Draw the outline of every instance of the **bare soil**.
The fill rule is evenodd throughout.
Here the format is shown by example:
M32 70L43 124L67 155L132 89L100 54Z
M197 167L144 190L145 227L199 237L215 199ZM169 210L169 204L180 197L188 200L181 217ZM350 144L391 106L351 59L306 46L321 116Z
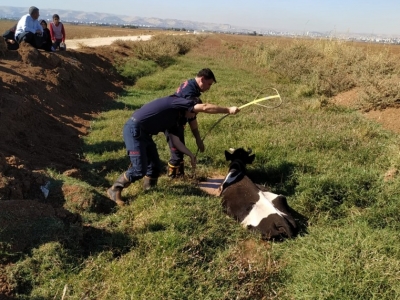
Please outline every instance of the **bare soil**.
M47 219L57 220L68 227L72 224L79 226L80 218L64 209L61 203L51 203L44 200L44 195L40 189L47 182L46 171L50 169L75 177L77 172L84 161L80 157L81 137L87 134L91 120L109 104L115 103L115 98L123 90L124 80L114 70L113 63L116 53L123 56L125 50L117 45L110 47L85 48L78 51L70 50L62 52L50 53L37 50L27 44L22 44L19 50L0 53L0 213L0 228L2 235L0 247L7 246L7 251L13 253L26 250L38 222ZM6 258L0 257L0 300L11 296L11 290L3 271L4 265L10 263ZM74 187L60 189L64 198L76 192Z
M398 117L400 113L400 108L387 108L383 110L371 110L367 112L362 112L365 117L378 123L384 128L388 130L396 133L400 133L400 118ZM337 105L353 108L357 108L357 103L358 95L361 91L357 88L352 89L352 90L342 93L338 95L333 98L333 102Z
M224 176L216 174L212 176L208 178L207 178L203 181L201 181L198 185L201 190L211 195L215 196L219 196L221 191L220 190L219 188L222 183L224 179Z

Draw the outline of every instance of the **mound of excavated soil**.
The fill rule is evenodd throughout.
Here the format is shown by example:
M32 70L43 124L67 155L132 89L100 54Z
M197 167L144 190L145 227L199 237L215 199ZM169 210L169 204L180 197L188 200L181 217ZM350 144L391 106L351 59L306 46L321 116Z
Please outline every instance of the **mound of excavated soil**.
M72 214L61 207L60 203L51 205L45 201L40 187L46 183L45 170L49 168L68 174L68 170L79 169L81 162L78 154L81 146L80 136L86 134L92 118L103 109L107 102L113 102L117 93L121 92L123 87L122 78L115 72L112 64L115 51L123 54L124 49L103 47L52 53L37 50L23 43L18 51L6 51L0 55L0 228L1 234L0 247L6 243L9 251L22 251L36 242L37 237L50 240L55 236L60 236L60 232L66 232L72 226L81 226L79 216ZM1 273L0 278L0 298L8 294L10 290L5 278ZM4 261L4 257L0 259L0 274ZM50 231L46 224L51 224L53 232Z
M86 52L71 51L52 53L39 51L26 44L22 44L18 52L7 52L5 57L0 62L0 78L1 82L0 107L0 200L13 199L24 199L31 198L32 185L43 183L33 171L49 168L54 168L61 171L78 167L80 162L78 157L80 142L80 136L86 134L89 123L95 113L100 112L106 101L113 101L114 97L122 89L122 79L113 72L112 62L103 55L108 52L104 50L85 49Z
M76 164L76 158L73 152L76 148L80 135L86 133L86 129L93 113L100 111L104 102L112 100L116 92L120 91L122 81L109 71L113 68L110 63L94 53L68 52L51 53L41 52L23 43L18 53L18 58L11 60L2 60L0 66L0 74L2 82L2 91L0 101L0 116L2 125L0 129L1 140L0 148L5 155L14 155L25 162L31 163L34 168L48 167L49 164L62 167Z

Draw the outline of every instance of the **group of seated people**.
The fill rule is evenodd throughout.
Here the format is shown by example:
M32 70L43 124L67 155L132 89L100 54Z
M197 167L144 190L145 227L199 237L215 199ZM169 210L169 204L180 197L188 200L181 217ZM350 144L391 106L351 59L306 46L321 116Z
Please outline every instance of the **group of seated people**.
M50 24L50 30L47 26L47 22L43 19L39 21L39 10L36 6L29 7L29 14L23 16L13 27L6 31L3 35L7 45L7 49L12 50L17 50L22 42L26 42L38 49L42 49L50 52L58 50L66 50L65 41L65 30L63 25L60 21L60 17L57 13L52 16L52 21Z

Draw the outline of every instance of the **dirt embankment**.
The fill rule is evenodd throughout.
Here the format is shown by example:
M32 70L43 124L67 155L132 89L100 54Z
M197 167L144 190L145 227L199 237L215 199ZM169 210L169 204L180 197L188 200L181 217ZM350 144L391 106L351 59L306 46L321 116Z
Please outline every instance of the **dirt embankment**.
M0 62L0 80L1 84L0 105L0 200L21 199L31 198L32 186L35 182L40 183L39 175L34 175L44 169L54 168L60 171L79 167L80 161L79 156L80 136L86 134L90 121L95 114L101 111L105 103L113 101L117 93L122 90L122 79L113 71L112 60L108 51L104 48L88 49L79 52L71 51L52 53L39 51L24 43L18 51L8 52ZM26 174L32 174L31 178Z
M51 203L45 200L40 187L46 183L46 170L50 169L71 174L83 163L79 154L81 146L81 136L86 134L92 118L104 109L105 105L117 104L114 100L116 96L123 88L123 80L113 69L113 60L116 53L125 50L114 45L111 51L109 47L87 48L77 51L71 50L64 52L49 53L37 50L23 43L18 51L6 51L3 55L0 51L0 250L7 246L6 252L17 253L36 243L32 238L42 229L41 237L50 240L52 234L59 236L73 225L80 226L80 217L64 209L61 203ZM3 274L1 264L8 260L0 256L0 299L12 293ZM50 223L58 228L52 232L45 225Z

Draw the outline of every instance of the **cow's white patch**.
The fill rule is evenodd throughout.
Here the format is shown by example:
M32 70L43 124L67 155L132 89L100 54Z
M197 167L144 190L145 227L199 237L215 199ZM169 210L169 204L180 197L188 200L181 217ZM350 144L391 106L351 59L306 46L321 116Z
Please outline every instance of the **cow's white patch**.
M241 223L244 227L251 226L255 227L258 226L262 219L267 217L272 214L277 214L281 216L286 215L280 211L273 206L272 202L278 195L268 192L258 191L259 199L255 204L249 213L246 217Z
M279 195L269 192L261 192L265 197L268 201L272 203L272 201L278 197Z
M224 183L228 180L233 173L233 171L230 171L226 176L224 180L221 184L221 188L222 187Z

